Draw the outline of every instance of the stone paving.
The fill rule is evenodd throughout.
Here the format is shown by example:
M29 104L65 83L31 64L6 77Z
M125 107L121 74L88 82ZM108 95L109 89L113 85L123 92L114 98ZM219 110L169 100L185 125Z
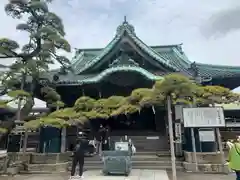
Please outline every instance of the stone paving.
M169 177L168 179L167 172L162 170L163 171L151 170L132 170L132 172L129 177L119 176L104 176L98 171L86 171L84 174L84 180L171 180L171 173L168 173ZM234 174L225 175L213 174L190 173L179 172L177 175L178 180L201 180L205 179L218 180L234 180L236 179ZM8 177L0 176L0 180L68 180L70 176L66 173L60 173L58 174L50 174L42 175L44 174L38 175L19 175L12 177Z
M196 173L192 173L178 172L177 175L177 180L236 180L235 174L230 174L226 175L220 174L210 174ZM173 179L170 177L172 177L170 172L168 172L169 178L169 180Z
M127 177L123 176L103 176L101 172L99 171L88 171L84 172L84 180L147 180L169 180L168 177L167 172L163 170L138 170L132 170L131 174ZM69 175L65 173L63 174L64 173L60 174L56 174L40 175L18 175L14 177L0 177L0 180L56 180L67 180L69 179Z

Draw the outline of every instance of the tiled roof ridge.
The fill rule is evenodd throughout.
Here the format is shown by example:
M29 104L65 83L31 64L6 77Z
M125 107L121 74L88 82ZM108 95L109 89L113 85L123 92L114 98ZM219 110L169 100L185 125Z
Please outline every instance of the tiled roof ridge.
M213 68L218 68L222 69L223 68L227 68L238 69L238 67L240 71L240 66L236 66L226 65L218 65L214 64L200 63L196 62L196 64L199 68L200 65L200 67Z
M169 44L165 45L149 45L147 46L153 48L157 48L172 47L177 47L182 46L182 43L178 44L171 44L167 45ZM104 47L100 47L102 48L77 48L76 47L77 51L81 52L82 51L100 51L104 49Z

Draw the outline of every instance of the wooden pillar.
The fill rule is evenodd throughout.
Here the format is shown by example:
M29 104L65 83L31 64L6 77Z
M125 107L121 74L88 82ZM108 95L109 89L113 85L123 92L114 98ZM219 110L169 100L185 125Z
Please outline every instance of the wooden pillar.
M159 106L154 106L155 116L155 120L156 130L160 132L162 134L166 133L165 132L165 127L166 129L165 125L165 121L164 119L165 113L163 113L162 108Z
M83 87L81 90L82 90L82 96L85 96L85 92Z
M102 94L100 90L98 93L100 99L101 97L102 99Z

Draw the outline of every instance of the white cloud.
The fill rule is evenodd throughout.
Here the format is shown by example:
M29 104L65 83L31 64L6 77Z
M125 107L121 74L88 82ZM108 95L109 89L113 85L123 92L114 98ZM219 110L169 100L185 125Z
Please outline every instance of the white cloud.
M234 8L240 7L240 1L236 0L193 0L140 0L96 0L92 1L74 0L56 0L50 8L61 16L64 22L67 35L66 37L74 48L87 48L104 47L113 37L117 27L123 20L124 15L127 15L128 20L135 28L137 35L147 44L152 45L173 44L184 43L184 49L190 60L205 63L236 65L240 65L238 50L238 44L240 40L240 31L237 29L228 32L220 36L205 37L202 30L209 25L209 21L210 17L218 16L218 14ZM0 16L2 27L0 30L1 37L8 37L16 39L22 43L26 40L26 36L15 30L15 26L18 21L12 19L5 14L4 9L7 0L1 0L0 5ZM215 28L220 28L220 26L211 27L214 36ZM227 26L232 26L228 22L220 21ZM0 62L7 65L9 62Z

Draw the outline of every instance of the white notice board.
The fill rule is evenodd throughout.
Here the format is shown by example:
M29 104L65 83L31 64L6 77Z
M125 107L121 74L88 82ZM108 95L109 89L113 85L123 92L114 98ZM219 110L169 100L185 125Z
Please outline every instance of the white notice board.
M183 108L183 115L184 123L184 127L225 127L225 120L224 116L223 109L222 107L200 107L196 108Z
M212 130L199 130L199 138L201 142L215 142L216 141L215 138L215 132Z

